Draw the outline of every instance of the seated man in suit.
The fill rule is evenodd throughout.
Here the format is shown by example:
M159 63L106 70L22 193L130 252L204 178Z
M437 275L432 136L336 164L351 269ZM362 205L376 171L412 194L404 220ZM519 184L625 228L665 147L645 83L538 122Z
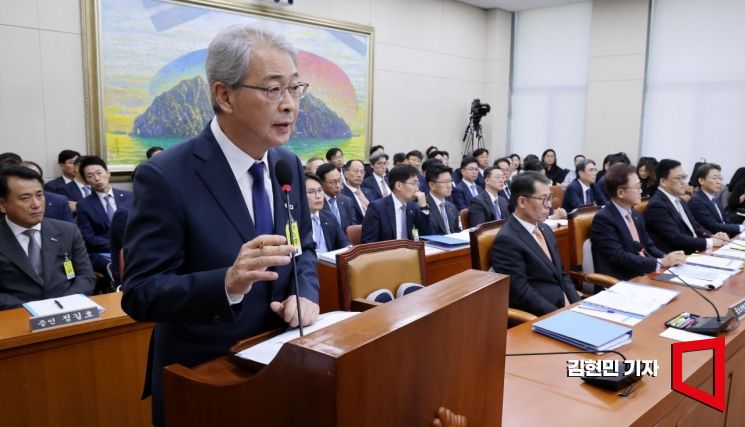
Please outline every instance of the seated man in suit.
M45 200L46 206L44 212L45 217L62 221L73 222L73 216L68 201L67 197L56 193L45 190ZM43 172L40 166L34 162L30 161L21 161L20 166L28 168L43 177Z
M587 205L593 205L603 206L608 202L602 191L599 189L595 183L597 172L597 168L594 160L587 159L579 162L576 167L576 172L577 178L568 185L565 191L562 204L562 208L567 212L571 212L576 208Z
M476 182L482 189L485 189L485 171L488 166L489 168L489 151L485 148L478 148L472 152L472 156L476 161L479 169L477 177Z
M346 247L352 245L334 216L328 211L323 211L324 201L324 192L320 181L317 176L306 172L305 187L306 185L306 192L313 230L313 238L316 244L316 253L323 253Z
M509 201L511 195L510 190L511 181L509 178L511 175L511 160L507 157L496 159L493 165L498 167L502 170L504 178L504 185L503 192L505 199Z
M327 150L325 157L328 163L334 165L341 175L340 176L340 180L342 184L345 182L345 178L342 172L342 169L345 163L343 151L340 148L334 147Z
M698 191L695 191L688 204L694 218L706 229L712 232L723 232L732 237L744 231L745 231L745 224L732 224L724 213L724 209L717 197L721 190L722 183L721 168L718 164L706 163L696 169L696 181L699 187Z
M459 211L467 208L472 198L479 194L483 190L476 182L479 170L478 168L478 164L473 157L465 157L461 162L461 181L454 187L452 195L453 203Z
M343 172L345 177L345 181L342 185L342 194L348 197L354 201L353 205L358 223L361 223L370 202L375 199L374 194L367 188L361 186L364 179L364 163L360 160L350 160L343 166Z
M676 251L666 254L658 249L647 234L642 215L632 208L641 201L641 184L634 166L619 163L610 167L605 174L605 182L608 194L612 196L611 201L595 214L590 231L590 238L592 245L592 256L595 272L609 275L624 280L656 271L659 262L664 268L685 263L685 254L681 251ZM640 253L640 244L645 253Z
M110 237L111 221L118 208L129 208L132 201L132 192L113 188L109 183L110 175L104 160L96 156L86 156L80 166L80 173L95 192L85 198L78 204L77 223L85 241L95 271L107 276L106 266L111 260Z
M539 316L556 310L580 299L568 275L562 271L562 266L556 240L550 227L542 222L547 218L551 201L550 182L546 177L534 172L523 172L512 179L512 203L515 207L515 212L497 234L490 254L491 264L495 272L510 275L509 306L526 311Z
M406 239L415 240L415 236L431 234L428 204L424 193L418 190L419 186L417 178L418 172L415 167L405 164L393 168L389 174L389 180L392 191L391 195L374 201L370 204L362 225L362 232L361 243L367 243L398 239ZM414 234L413 229L418 230Z
M485 190L472 198L468 206L469 216L469 227L474 227L486 222L503 219L507 219L509 215L508 201L504 197L504 173L500 168L493 166L487 168L484 172L485 186Z
M361 221L357 222L357 216L354 210L355 201L348 197L342 194L342 186L341 175L337 168L331 163L320 165L316 172L323 188L325 201L323 209L333 214L344 231L351 225L361 224Z
M66 195L69 201L70 208L74 216L77 216L77 204L92 193L90 185L85 182L85 180L80 171L80 164L86 156L78 156L74 161L74 165L75 175L73 180L65 185L65 189Z
M60 195L67 196L65 188L65 185L73 180L75 176L75 170L74 165L75 161L80 155L77 151L69 150L62 150L58 155L58 164L62 175L44 184L45 191L55 193Z
M366 187L373 194L376 199L384 197L390 194L390 188L387 181L387 175L388 155L380 151L373 154L370 159L370 162L372 166L372 173L363 180L362 187Z
M89 294L93 291L95 278L81 234L73 223L44 218L45 202L42 177L28 168L11 165L0 171L0 210L5 216L0 222L0 309L17 307L26 302L80 293ZM66 275L66 264L74 271Z
M426 175L427 182L430 191L426 196L427 203L429 208L430 225L432 234L439 235L454 233L461 231L459 223L459 213L456 207L447 198L452 194L452 179L451 177L452 169L440 163L433 164L427 168Z
M682 250L687 253L706 250L723 245L723 240L729 239L727 234L720 232L711 237L711 232L701 227L692 214L686 202L680 198L686 193L686 175L679 161L668 159L663 159L657 165L656 172L658 183L658 190L648 203L645 213L646 226L653 241L664 252L671 252L677 250Z
M417 150L413 150L405 154L406 158L405 163L406 163L416 168L417 172L417 176L419 184L419 190L425 193L429 190L428 189L425 177L422 173L422 165L424 157L421 151Z

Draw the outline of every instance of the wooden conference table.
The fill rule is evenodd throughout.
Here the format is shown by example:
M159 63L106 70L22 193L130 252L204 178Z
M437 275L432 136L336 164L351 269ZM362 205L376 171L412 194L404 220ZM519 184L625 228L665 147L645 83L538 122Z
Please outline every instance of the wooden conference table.
M591 355L548 355L523 357L506 357L503 423L507 426L579 426L592 425L617 426L745 426L745 331L745 322L732 332L722 334L726 341L726 380L727 408L724 414L671 390L671 340L658 336L665 328L664 322L682 312L690 312L705 316L715 316L712 307L690 289L642 277L632 280L681 292L674 300L633 327L632 343L617 349L629 359L640 360L656 359L659 365L658 376L653 378L645 376L629 398L621 398L615 393L588 386L579 378L568 378L566 374L566 360L590 358L609 359L618 357L610 353L599 357ZM507 353L570 351L576 348L531 331L531 322L509 329L507 339ZM683 354L683 376L684 382L711 394L713 390L713 356L710 350ZM726 313L729 306L745 297L745 273L740 272L717 291L703 292L717 307L722 315Z
M435 283L472 268L470 246L459 249L440 252L426 256L425 262L426 286ZM323 313L340 309L338 291L339 286L335 264L319 260L317 266L320 288L320 311ZM565 271L569 271L569 238L567 226L558 226L554 231Z
M121 292L91 297L106 310L98 321L31 333L28 312L22 308L0 311L0 425L19 426L150 426L150 399L140 400L147 358L148 345L152 324L136 322L120 309Z

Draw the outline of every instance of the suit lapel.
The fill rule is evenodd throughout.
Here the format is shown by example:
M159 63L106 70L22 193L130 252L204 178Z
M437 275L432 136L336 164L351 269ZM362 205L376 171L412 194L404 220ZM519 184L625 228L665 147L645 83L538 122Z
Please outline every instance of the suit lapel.
M0 223L0 251L7 257L21 270L35 282L40 286L43 286L31 265L25 252L8 226L5 220L1 220Z
M60 234L58 229L49 221L42 221L41 238L42 242L41 246L44 283L49 287L52 283L53 271L56 267L55 263L57 255L60 251ZM71 259L73 254L66 254Z
M331 225L329 224L328 217L319 213L319 217L321 225L322 233L328 250L332 250L335 246L335 240L331 234Z
M516 218L512 223L513 229L519 234L523 235L523 240L529 248L533 251L535 256L540 259L555 272L555 266L551 260L549 260L536 240L536 238L529 233ZM554 254L552 252L552 257L555 258ZM550 246L548 251L551 252ZM545 234L544 239L545 241Z
M434 215L434 218L438 228L444 231L446 235L450 231L446 229L445 224L437 204L429 193L426 197L428 202L430 205L430 215Z
M226 158L222 152L208 127L203 133L204 138L195 145L194 152L196 156L204 160L203 164L196 168L196 173L204 183L206 188L211 194L243 240L248 241L250 236L256 236L255 225L245 203L241 203L243 197Z
M98 216L98 222L102 224L109 224L108 216L107 216L106 212L103 207L101 200L97 193L93 189L91 195L93 208L95 212L96 216Z
M385 200L385 214L387 217L387 221L383 222L392 227L392 233L393 239L397 239L398 237L396 233L397 225L396 223L395 206L393 199L394 195L389 195Z
M551 255L551 262L553 269L555 275L559 281L560 285L562 283L561 279L561 275L562 267L560 261L560 255L557 251L557 246L549 243L550 239L552 244L554 239L553 232L549 229L547 230L541 227L542 224L537 224L544 237L546 244ZM550 238L546 236L551 233Z

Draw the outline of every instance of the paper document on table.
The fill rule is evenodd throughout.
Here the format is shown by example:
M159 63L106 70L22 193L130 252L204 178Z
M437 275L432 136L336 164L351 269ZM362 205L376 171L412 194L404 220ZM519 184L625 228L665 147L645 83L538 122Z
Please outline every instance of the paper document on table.
M642 318L627 314L614 312L602 311L594 309L590 309L577 305L570 310L590 316L623 324L627 326L633 326L641 322Z
M432 255L440 253L445 252L448 250L444 248L431 245L425 243L424 247L425 255L426 256Z
M723 282L713 282L706 280L699 279L694 277L681 276L679 278L669 275L670 279L668 280L673 283L684 285L686 284L697 288L704 289L713 290L717 289L723 285ZM685 283L682 282L685 281Z
M613 312L626 314L642 318L647 316L666 304L676 296L680 292L662 288L622 281L604 291L583 300L580 305L585 309Z
M300 336L298 329L293 329L268 339L265 341L234 354L240 358L254 361L262 364L267 365L273 360L284 344ZM359 314L359 312L355 312L335 311L321 314L313 325L302 328L306 335Z
M711 267L729 270L741 270L745 262L738 260L733 260L731 259L706 255L693 254L688 256L686 259L687 264L691 264L709 267Z
M694 265L690 264L686 264L669 268L668 270L682 277L694 278L696 279L708 281L714 283L722 283L737 272L733 271L725 270Z
M732 245L733 244L728 244L713 252L713 255L718 256L737 259L738 260L745 260L745 249L743 249L738 246Z
M339 249L323 253L317 253L318 259L332 264L336 264L336 255L343 253L351 249L351 247L347 247Z
M463 243L469 244L470 242L470 229L465 229L460 232L448 234L445 236L455 239L463 241Z
M705 340L713 338L712 337L675 328L669 327L666 330L659 334L659 336L676 341L683 341L685 342L690 341Z
M547 219L543 222L547 225L548 225L553 228L556 228L560 226L568 226L568 220L564 219L557 219L555 220L551 219Z
M35 301L24 303L23 306L33 317L39 317L50 316L62 313L66 313L95 308L101 313L106 310L104 308L83 294L75 294L61 297Z

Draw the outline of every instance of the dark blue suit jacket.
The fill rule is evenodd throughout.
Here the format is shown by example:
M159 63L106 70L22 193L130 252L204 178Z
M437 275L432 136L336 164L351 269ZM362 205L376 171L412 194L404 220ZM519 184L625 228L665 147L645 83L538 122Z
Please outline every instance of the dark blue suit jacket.
M69 200L76 202L82 201L84 197L82 192L73 180L65 185L65 194Z
M111 220L110 240L111 262L111 272L116 286L121 285L121 277L119 277L120 250L123 249L124 236L129 213L128 209L124 208L118 208Z
M69 206L67 197L53 192L45 191L45 204L46 202L44 217L70 222L73 222L73 216Z
M351 245L351 243L347 237L346 233L342 231L341 227L332 213L327 211L321 210L319 212L319 216L322 230L327 248L330 251L343 248Z
M340 213L342 230L346 233L346 229L351 225L361 224L361 219L358 223L353 204L356 204L356 201L351 199L345 195L341 194L336 197L337 203L336 203ZM328 200L325 199L322 210L332 214Z
M65 187L66 183L63 177L59 175L59 177L45 183L44 186L44 190L50 192L65 196L67 195Z
M564 193L562 207L568 213L581 206L585 205L582 187L578 179L574 179L567 187ZM603 206L607 204L608 200L595 183L590 185L594 205Z
M655 271L658 263L654 259L640 255L636 249L626 221L613 203L609 203L595 214L590 231L590 239L592 243L592 255L595 272L610 275L622 280L627 280L631 278ZM656 258L662 258L665 254L657 248L650 238L644 225L644 219L640 213L632 209L631 213L640 241L649 256Z
M496 218L491 200L491 195L485 190L480 193L475 197L472 198L468 205L469 217L469 222L468 227L473 227L483 223L500 219L507 219L510 215L508 202L503 196L501 191L498 195L498 201L500 208L501 218Z
M388 196L370 203L368 210L362 225L361 243L367 243L397 239L393 195ZM416 202L408 202L406 211L407 215L406 221L408 238L413 240L412 231L413 226L417 228L419 235L430 235L431 233L429 216L421 211Z
M361 224L364 218L364 214L361 209L357 202L356 197L352 191L346 185L342 185L342 194L348 197L352 201L351 205L353 208L356 219L355 222L357 224ZM362 192L368 200L370 202L376 199L369 188L361 186L360 188Z
M542 223L538 224L551 254L552 260L547 257L535 239L512 214L496 236L490 255L492 266L495 272L510 275L509 306L526 311L539 316L556 310L564 306L564 293L572 304L580 299L568 275L562 271L561 260L555 237L549 226Z
M740 226L737 224L730 224L722 205L716 202L721 213L721 218L715 208L714 204L702 190L699 190L694 192L688 204L693 216L704 228L712 233L723 232L727 233L731 238L740 233Z
M377 180L376 181L376 177L371 175L365 178L361 186L368 189L373 199L370 199L370 201L376 200L383 197L383 195ZM384 178L385 182L388 183L387 174Z
M89 253L106 253L110 252L110 234L111 226L101 201L95 190L92 194L82 200L77 207L77 224L80 229L86 244ZM128 209L132 202L132 193L128 191L112 188L116 204L118 209L123 208Z
M430 193L425 196L429 207L429 212L431 233L435 235L443 235L461 231L461 227L459 225L459 212L453 203L447 200L444 200L446 213L450 230L445 228L445 223L438 206Z
M470 191L466 182L462 180L453 188L452 195L452 199L454 204L459 211L468 208L468 205L473 197ZM477 185L478 190L479 192L484 191Z
M681 200L683 208L686 213L697 236L693 236L673 204L660 187L648 204L644 215L646 223L645 224L650 236L660 250L667 253L677 250L683 250L688 254L706 249L706 241L704 237L707 231L702 228L693 216L686 202Z
M125 241L126 272L123 287L122 308L137 321L157 322L153 332L150 360L151 375L146 380L146 393L152 384L154 422L163 424L162 401L162 367L176 362L189 367L225 355L234 342L285 324L270 308L271 301L282 301L291 295L292 264L270 268L278 273L278 279L272 282L256 282L240 303L230 306L224 284L227 270L234 262L243 244L257 237L254 224L226 158L208 127L197 137L172 147L141 165L134 179L135 200L130 209ZM275 165L281 158L289 162L294 172L290 200L301 236L302 254L296 259L299 295L318 303L318 280L316 272L316 257L301 163L297 156L279 146L268 151L268 167L273 188L274 234L284 235L287 218L284 198L275 175Z

